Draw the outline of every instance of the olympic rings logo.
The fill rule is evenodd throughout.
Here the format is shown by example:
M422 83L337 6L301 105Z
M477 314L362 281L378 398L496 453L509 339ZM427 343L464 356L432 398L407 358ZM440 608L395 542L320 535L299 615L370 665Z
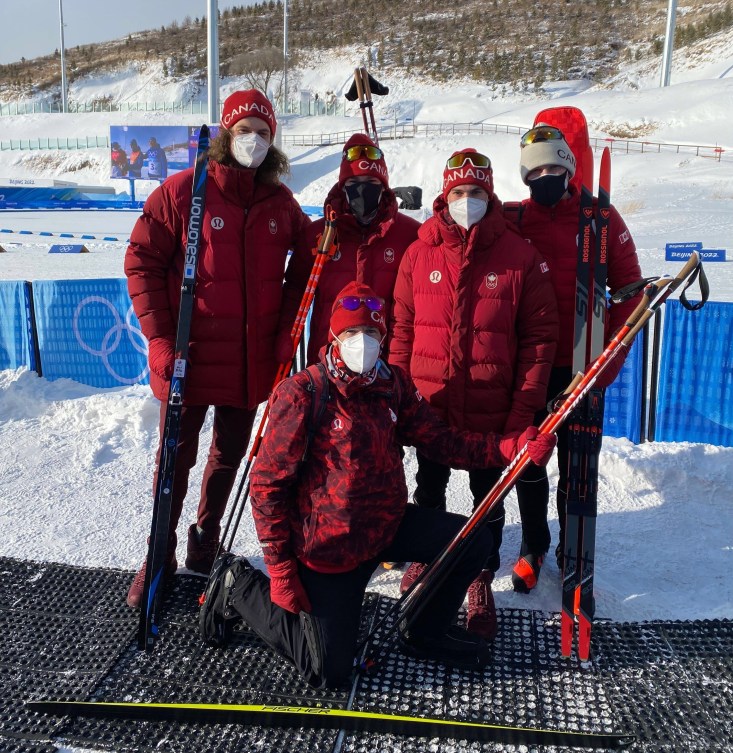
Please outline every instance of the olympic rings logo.
M147 355L148 351L147 342L141 330L132 323L133 311L132 304L128 309L123 322L117 308L106 298L91 294L80 301L74 312L72 325L74 334L78 343L82 349L94 356L101 358L108 373L121 384L137 384L146 377L149 372L149 368L147 364ZM83 310L87 305L95 303L101 304L109 310L114 323L106 332L98 349L92 347L85 342L80 332L79 321ZM145 365L142 371L135 377L131 378L120 375L114 368L110 362L109 356L116 351L122 340L123 331L133 349L145 357ZM140 339L137 343L135 338Z

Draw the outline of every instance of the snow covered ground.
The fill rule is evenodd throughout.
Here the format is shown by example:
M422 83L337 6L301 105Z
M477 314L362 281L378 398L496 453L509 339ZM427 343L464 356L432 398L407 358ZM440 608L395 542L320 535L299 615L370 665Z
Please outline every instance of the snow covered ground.
M51 382L22 370L0 372L0 555L94 566L135 569L142 559L151 510L151 481L158 406L145 386L101 391L66 380ZM733 618L733 449L685 443L658 443L635 446L625 440L605 439L601 469L596 591L598 617L620 620ZM727 150L721 162L688 154L650 153L613 156L613 199L634 234L645 275L676 271L680 264L664 262L665 242L702 241L705 248L726 248L733 258L733 35L727 34L701 60L678 55L671 88L657 89L658 72L639 66L627 70L606 88L559 82L552 90L557 103L582 107L597 137L624 130L633 138L664 142L723 146ZM125 241L137 216L135 212L63 212L0 212L0 226L17 232L0 234L0 279L121 278ZM514 95L503 98L474 84L437 87L406 79L388 82L393 92L375 105L383 126L414 117L415 122L480 122L527 126L547 102ZM438 190L444 160L456 148L472 145L493 157L497 195L506 200L525 197L518 170L519 150L517 135L494 134L481 136L456 135L383 142L392 185L421 185L428 208ZM2 139L106 134L110 124L198 124L202 117L144 113L85 115L37 115L2 118ZM102 149L79 152L0 152L0 177L46 177L127 188L127 182L108 180L108 153ZM561 575L550 556L537 589L529 596L514 594L509 577L520 539L516 503L509 498L501 569L495 587L498 606L559 610ZM320 205L337 175L341 147L286 147L293 167L290 185L303 205ZM118 236L121 242L86 241L90 255L47 255L53 239L17 233L22 230ZM342 91L348 77L332 71L350 71L356 60L327 61L300 74L301 88ZM283 124L284 135L361 129L357 110L347 118L288 118ZM733 261L708 265L712 300L733 301ZM467 475L456 471L449 490L451 510L469 512ZM258 562L258 547L249 515L243 516L237 548ZM194 520L201 465L196 470L180 527ZM372 587L395 596L400 573L381 572ZM120 74L128 91L148 85L133 69ZM415 469L413 452L406 457L406 473L412 485ZM155 98L171 101L180 97L157 89ZM88 85L110 87L109 79ZM185 541L179 546L179 561L184 557ZM81 88L75 98L87 99Z

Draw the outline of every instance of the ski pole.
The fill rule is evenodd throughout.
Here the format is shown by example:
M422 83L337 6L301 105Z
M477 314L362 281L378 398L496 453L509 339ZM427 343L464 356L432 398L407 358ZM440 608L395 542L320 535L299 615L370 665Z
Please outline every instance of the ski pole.
M397 625L402 633L409 629L429 601L432 593L443 584L470 542L472 533L487 521L489 512L507 496L530 461L526 444L509 464L498 481L478 506L455 537L449 542L438 556L416 579L411 586L373 627L359 646L365 646L390 617L397 614ZM698 308L707 300L707 287L698 252L694 252L676 277L652 278L641 282L645 287L643 298L626 323L614 336L601 354L590 366L585 374L579 371L561 396L561 403L547 416L538 429L539 433L555 433L576 406L592 387L599 376L622 347L629 347L636 335L676 289L687 280L686 290L700 274L704 299ZM640 284L636 283L618 292L612 299L615 303L628 299L638 292Z
M369 112L371 127L372 138L376 146L378 146L379 142L373 107L373 102L371 89L368 72L366 67L360 68L365 100L365 105ZM365 126L366 124L366 116L365 119Z
M357 67L354 71L354 79L356 86L362 118L363 119L364 133L369 135L369 125L366 110L367 105L365 99L364 83L362 77L362 69Z
M307 320L307 316L316 292L322 269L326 261L333 257L336 249L335 240L335 211L328 205L325 214L325 228L318 245L313 266L291 330L292 350L289 360L279 366L270 393L290 372ZM227 550L231 550L249 492L248 474L259 449L264 432L269 412L269 399L265 405L243 472L234 502L221 538L217 558L231 528Z

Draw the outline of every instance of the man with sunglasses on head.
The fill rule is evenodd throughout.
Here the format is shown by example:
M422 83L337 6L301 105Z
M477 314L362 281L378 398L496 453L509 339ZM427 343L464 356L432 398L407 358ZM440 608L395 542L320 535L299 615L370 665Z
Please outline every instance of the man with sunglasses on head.
M516 224L521 235L538 248L550 266L550 278L556 293L560 322L560 336L547 391L547 400L551 400L568 386L572 377L572 364L580 195L571 182L576 170L576 159L560 129L540 123L522 136L520 143L520 171L523 182L529 187L530 197L519 203L504 204L504 217ZM516 485L523 533L519 557L513 569L512 580L515 591L527 593L536 586L545 555L551 542L548 520L549 483L546 469L530 466ZM612 205L609 223L607 264L607 286L613 291L641 278L641 272L633 238L618 212ZM563 562L568 463L568 432L566 424L558 430L558 465L559 473L556 498L560 529L556 556L561 572ZM626 320L640 300L636 297L628 301L611 307L606 320L607 340ZM600 389L609 386L617 376L625 359L625 352L613 360L594 385ZM544 408L534 418L538 425L547 414Z
M371 287L385 302L387 320L391 311L394 285L400 261L406 249L416 239L419 222L398 211L397 198L389 186L387 166L383 152L365 134L353 134L346 143L341 156L338 182L332 187L326 199L324 209L335 212L337 250L333 258L323 267L315 296L310 323L307 362L311 364L317 361L320 348L329 341L329 318L332 305L339 291L352 279ZM278 343L278 356L284 364L292 355L292 342L285 325L294 320L300 302L298 280L309 273L313 263L313 257L309 250L316 248L320 235L324 232L325 220L318 220L310 227L304 247L293 256L287 272L281 321L283 325Z
M432 561L465 524L465 516L407 505L407 488L399 446L415 444L426 457L466 468L493 467L507 463L526 440L534 462L547 463L554 447L554 435L538 435L536 428L507 435L463 432L445 425L425 402L403 370L380 359L386 333L384 301L369 287L353 281L337 294L330 316L329 344L321 349L318 363L281 382L271 396L269 422L251 476L252 510L270 579L243 558L227 553L216 562L201 609L200 626L203 639L214 646L226 646L240 618L275 652L292 662L308 683L316 687L337 687L352 673L364 593L374 569L384 560ZM468 669L484 667L492 656L487 643L452 623L468 587L482 567L492 537L484 529L434 594L413 625L399 636L401 649L410 655ZM325 394L319 418L312 415Z
M543 406L558 335L557 307L546 264L534 247L522 239L504 220L500 203L493 190L493 174L489 158L473 149L462 149L448 159L443 175L443 190L433 203L434 213L420 228L418 240L408 249L401 264L396 285L389 363L406 369L423 396L446 422L458 429L483 432L513 433L531 427L535 413ZM468 630L490 641L496 636L497 623L491 584L498 569L504 517L502 504L493 510L488 526L493 541L484 554L484 568L468 589ZM418 447L415 503L421 508L444 510L452 462L447 458L429 457ZM504 464L498 464L468 472L474 507L480 502L502 474ZM406 590L423 569L414 561L403 577L401 589Z

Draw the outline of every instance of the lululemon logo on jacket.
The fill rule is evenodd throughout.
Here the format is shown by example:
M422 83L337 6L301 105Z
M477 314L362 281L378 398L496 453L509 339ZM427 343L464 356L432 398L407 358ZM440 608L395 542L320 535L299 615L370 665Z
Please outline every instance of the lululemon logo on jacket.
M216 216L211 219L211 225L212 229L217 230L221 230L224 226L224 221L222 217Z
M332 422L332 429L335 431L341 431L343 428L343 420L337 417Z
M274 235L277 234L278 229L276 220L272 217L269 221L269 229L270 233Z
M384 259L386 263L393 263L395 258L395 251L391 248L387 248L384 252Z
M442 278L441 272L437 270L430 272L429 278L430 282L436 284L440 282Z
M489 273L486 277L486 284L487 288L492 289L496 289L498 282L498 275L495 273Z

